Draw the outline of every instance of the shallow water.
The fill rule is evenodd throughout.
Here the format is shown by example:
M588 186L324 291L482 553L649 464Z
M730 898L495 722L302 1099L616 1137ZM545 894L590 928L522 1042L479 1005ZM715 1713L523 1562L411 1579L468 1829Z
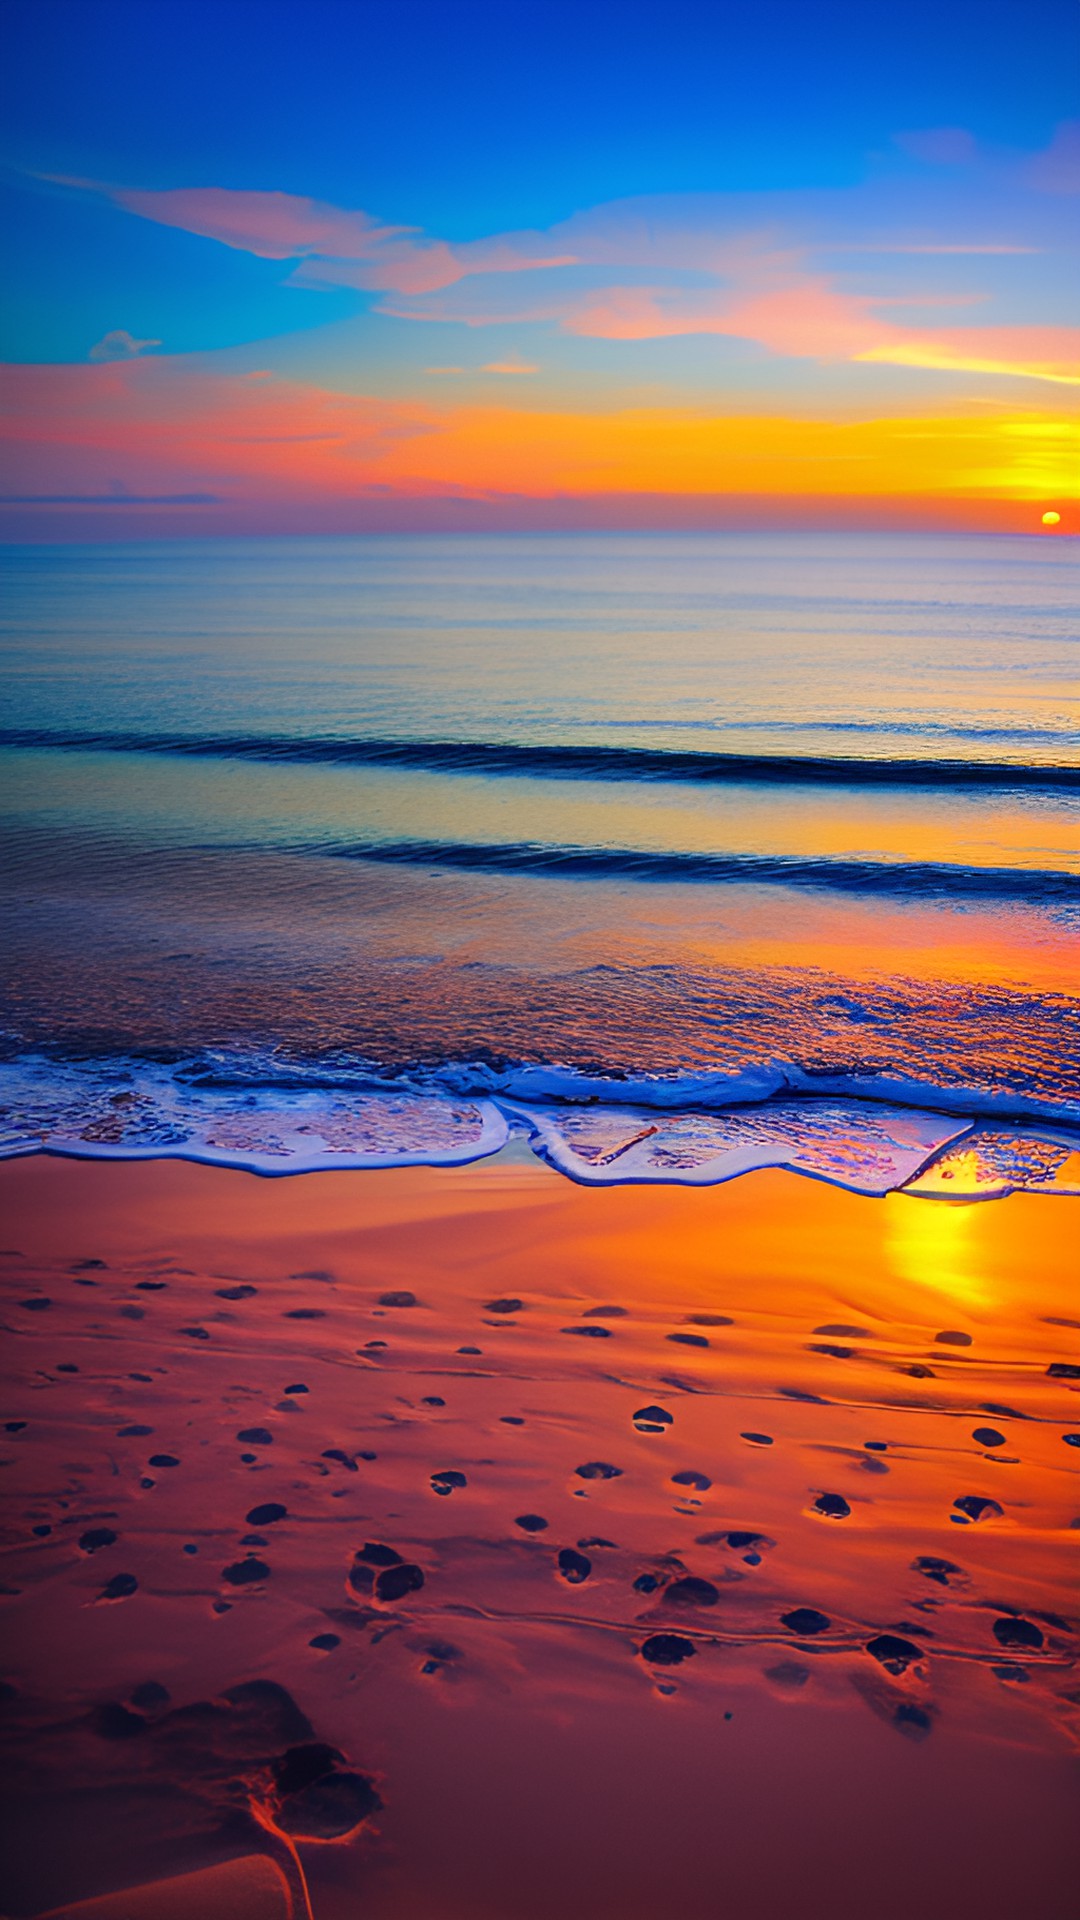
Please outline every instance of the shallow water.
M566 1172L582 1172L550 1144L583 1096L626 1109L678 1108L683 1132L735 1103L772 1101L756 1123L785 1164L877 1192L881 1171L869 1142L897 1104L926 1110L927 1153L893 1168L896 1184L945 1154L922 1193L1073 1189L1080 1120L1077 930L1080 913L1080 713L1069 545L1021 538L722 536L323 539L11 552L3 647L10 702L0 753L6 829L7 954L0 1001L8 1058L6 1151L189 1152L270 1170L444 1156L437 1099L540 1099L556 1109L538 1123L510 1114ZM611 1179L655 1178L671 1146L611 1162ZM317 1140L298 1137L291 1082L300 1074ZM975 1129L959 1158L940 1131L942 1113ZM836 1151L808 1162L801 1140L836 1125ZM499 1144L503 1109L470 1136L479 1152ZM704 1178L738 1171L728 1152ZM851 1096L889 1107L853 1114ZM122 1098L103 1120L105 1086Z

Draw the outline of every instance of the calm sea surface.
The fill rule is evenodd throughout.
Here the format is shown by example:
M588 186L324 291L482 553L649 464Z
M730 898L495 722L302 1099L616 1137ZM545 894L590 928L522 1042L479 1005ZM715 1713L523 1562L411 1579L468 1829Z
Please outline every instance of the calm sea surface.
M1075 1188L1080 1107L1080 653L1072 547L1066 541L945 537L715 535L353 538L7 550L3 560L5 951L2 998L11 1151L176 1152L281 1170L399 1158L467 1158L518 1130L578 1178L715 1178L768 1158L878 1191L932 1161L924 1189ZM634 1144L636 1120L660 1108L666 1124Z

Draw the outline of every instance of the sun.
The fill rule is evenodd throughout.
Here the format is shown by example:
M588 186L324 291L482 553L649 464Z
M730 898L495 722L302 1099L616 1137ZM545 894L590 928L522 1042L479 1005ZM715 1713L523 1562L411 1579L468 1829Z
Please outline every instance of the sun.
M1061 516L1058 512L1052 510L1042 513L1041 520L1042 525L1048 527L1053 527L1059 525Z

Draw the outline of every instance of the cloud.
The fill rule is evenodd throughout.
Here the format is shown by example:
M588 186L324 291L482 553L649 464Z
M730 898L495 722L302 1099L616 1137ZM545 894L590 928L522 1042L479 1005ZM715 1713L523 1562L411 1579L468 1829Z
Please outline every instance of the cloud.
M574 214L543 232L519 230L455 243L354 210L283 192L199 187L154 191L66 182L102 193L130 213L290 265L288 284L354 288L376 294L376 311L401 321L467 325L542 325L579 338L629 342L703 335L742 340L781 358L1073 383L1070 358L1077 341L1064 327L1044 329L1054 340L1039 344L1034 329L994 323L1015 320L1017 293L1037 312L1041 298L1033 278L1006 286L998 259L1021 253L1044 256L1038 270L1051 300L1060 303L1068 229L1054 200L1080 171L1080 123L1067 123L1041 155L985 150L961 127L900 133L896 145L934 173L891 172L844 189L656 195L609 203ZM905 308L988 302L987 325L955 333L910 325ZM152 344L114 333L93 350L93 358L127 358ZM495 376L537 370L519 355L506 354L479 369ZM934 256L941 256L938 288L926 283Z
M162 345L161 339L137 339L124 329L107 332L91 349L87 358L94 363L135 359L148 350Z
M397 402L279 378L256 382L235 373L209 373L199 356L108 364L0 368L0 408L14 454L12 495L121 507L128 503L117 481L102 497L102 474L122 473L132 501L197 505L213 493L227 510L240 503L304 512L385 495L398 499L627 495L803 495L808 497L1057 499L1069 495L1079 436L1075 425L1035 409L841 421L661 405L612 409L537 409L515 404Z

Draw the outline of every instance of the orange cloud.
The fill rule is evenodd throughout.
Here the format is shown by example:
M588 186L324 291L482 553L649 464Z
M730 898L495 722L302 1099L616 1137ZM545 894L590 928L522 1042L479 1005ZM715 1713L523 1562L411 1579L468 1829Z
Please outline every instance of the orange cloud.
M124 487L135 493L160 494L212 489L227 500L340 501L376 492L407 498L438 496L742 495L979 498L1057 502L1073 494L1080 429L1043 412L839 421L657 407L601 411L387 401L281 379L206 372L200 362L176 359L76 366L0 368L0 416L14 459L11 493L65 495Z

